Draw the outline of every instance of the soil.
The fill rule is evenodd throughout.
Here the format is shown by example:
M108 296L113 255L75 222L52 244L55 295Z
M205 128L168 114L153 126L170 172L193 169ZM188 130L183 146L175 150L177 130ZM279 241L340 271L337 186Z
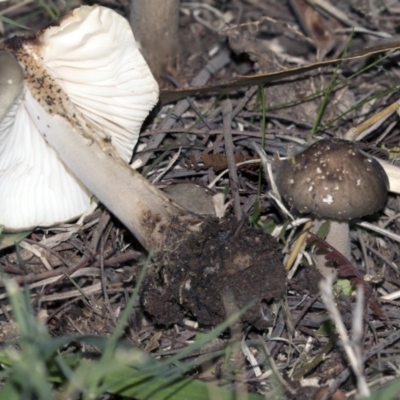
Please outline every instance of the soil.
M382 43L380 37L398 37L399 13L397 2L342 0L331 2L349 21L345 22L303 0L205 0L201 2L181 2L180 55L177 67L165 72L159 81L161 88L179 89L191 94L180 101L168 101L167 90L162 93L163 99L144 124L133 162L155 185L174 193L175 202L191 205L204 221L200 229L196 223L151 267L141 288L141 300L130 317L124 338L127 343L165 360L190 344L197 333L210 331L232 314L248 306L235 329L228 330L202 351L202 356L231 343L240 343L242 363L231 368L240 372L236 381L226 372L224 363L215 363L196 377L214 380L231 388L239 387L277 399L275 387L280 386L282 397L299 400L321 400L329 387L336 391L332 399L355 398L357 383L320 292L321 275L311 264L315 246L326 250L347 283L347 291L336 286L330 303L336 305L363 367L362 375L377 389L386 385L397 376L400 365L398 357L400 320L398 294L400 287L399 259L400 203L398 195L391 192L385 210L351 224L352 263L313 238L314 244L305 243L298 251L288 280L284 264L293 251L305 224L295 216L289 217L272 188L278 157L292 156L316 139L339 137L398 99L396 89L400 83L398 56L394 53L379 61L376 54L291 76L263 85L253 78L247 87L229 83L217 96L210 86L239 79L241 75L274 73L289 68L299 68L312 62L331 59ZM148 254L122 225L100 205L97 210L79 222L0 237L0 274L30 289L32 308L54 337L73 333L104 336L111 335L148 259ZM361 145L366 152L399 166L399 117L395 113L369 131ZM0 2L0 12L36 30L52 21L41 2L22 2L8 0ZM0 346L4 349L18 334L3 283L0 279ZM353 329L356 286L363 286L365 296L358 328ZM129 0L105 0L94 2L114 9L125 17L129 15ZM24 31L0 22L0 34L3 39ZM203 91L184 91L198 77L205 78ZM80 0L54 2L63 14L69 5L79 6ZM265 152L269 167L260 168L260 147ZM231 102L233 112L225 112L226 98ZM307 371L294 380L293 371ZM231 215L241 210L239 221ZM360 28L353 32L349 27L354 24ZM211 214L222 218L204 217Z
M233 217L220 222L216 219L208 219L201 228L201 232L194 233L177 247L169 257L168 266L161 269L162 282L161 289L151 279L143 287L142 302L154 323L169 326L176 323L182 324L185 315L191 317L204 326L214 326L225 321L229 314L226 304L228 298L233 300L238 310L251 305L240 318L244 325L263 330L273 325L276 316L270 306L282 299L286 291L286 274L283 267L281 250L276 239L264 234L264 232L246 226L243 221L237 222Z

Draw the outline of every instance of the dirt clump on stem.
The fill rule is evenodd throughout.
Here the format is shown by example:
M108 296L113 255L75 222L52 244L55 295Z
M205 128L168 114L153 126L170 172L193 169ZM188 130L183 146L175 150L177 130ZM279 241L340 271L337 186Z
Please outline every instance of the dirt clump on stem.
M223 300L226 295L232 295L239 310L252 302L252 306L240 317L243 323L261 330L273 325L274 316L270 306L282 298L286 290L286 277L282 262L282 255L276 240L261 231L248 227L232 218L220 222L214 218L209 218L202 224L201 232L194 232L170 251L167 264L160 273L161 280L149 279L143 288L142 301L145 310L152 318L155 323L168 326L175 323L181 324L185 316L194 317L202 325L213 326L224 321L228 317Z

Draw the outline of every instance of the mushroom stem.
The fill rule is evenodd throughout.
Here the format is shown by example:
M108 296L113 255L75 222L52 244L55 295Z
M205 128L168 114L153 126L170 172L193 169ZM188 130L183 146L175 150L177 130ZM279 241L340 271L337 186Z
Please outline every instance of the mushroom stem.
M349 260L351 259L350 234L348 221L340 221L330 220L330 227L326 239L327 242Z
M141 45L142 52L154 75L159 76L163 68L173 65L176 60L178 52L178 38L179 10L180 0L131 0L131 5L130 22L136 39Z
M82 183L123 223L134 235L145 248L149 250L159 251L162 247L166 238L172 219L181 215L191 216L188 212L177 205L121 159L110 144L105 141L99 142L90 137L90 126L83 128L77 123L72 124L65 115L55 114L51 115L31 96L29 102L35 115L41 126L40 130L48 143L56 150L60 157Z
M349 225L347 221L342 221L330 220L330 224L329 231L325 239L326 242L340 253L349 260L351 260L350 233L349 229ZM327 277L326 276L334 274L335 270L331 265L330 261L326 260L325 256L327 251L321 250L317 250L315 258L316 266L323 276ZM314 223L314 230L317 232L319 228L325 220L316 219Z

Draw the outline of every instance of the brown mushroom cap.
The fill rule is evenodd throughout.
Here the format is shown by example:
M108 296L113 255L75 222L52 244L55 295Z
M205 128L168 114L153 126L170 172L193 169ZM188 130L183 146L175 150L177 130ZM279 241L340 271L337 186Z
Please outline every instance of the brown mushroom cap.
M383 208L387 200L389 184L387 175L378 162L360 152L353 142L339 139L318 141L302 152L283 162L279 168L276 181L280 193L290 206L296 209L301 213L311 213L320 218L327 218L341 220L347 220L371 214Z

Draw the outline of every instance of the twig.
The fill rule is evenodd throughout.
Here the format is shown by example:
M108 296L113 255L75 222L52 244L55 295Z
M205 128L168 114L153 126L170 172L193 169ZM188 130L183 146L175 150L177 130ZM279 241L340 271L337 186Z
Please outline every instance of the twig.
M231 132L232 112L232 102L228 99L223 102L222 106L223 120L223 124L225 144L225 150L229 172L230 182L231 191L233 200L235 217L239 221L241 220L243 215L242 210L240 204L239 185L238 180L237 169L236 164L234 158L234 151Z
M362 286L357 286L357 299L353 319L353 334L356 340L352 342L350 340L346 329L335 302L332 291L333 281L333 277L328 275L325 279L320 282L321 297L335 325L339 335L353 371L357 379L357 384L359 395L362 397L368 397L370 393L363 370L363 362L360 335L362 338L363 301L363 290Z
M300 235L297 239L295 244L293 247L289 257L287 261L286 262L285 267L286 271L289 271L293 265L294 261L296 260L297 256L300 252L304 246L303 246L307 237L309 231L312 227L313 226L313 222L312 221L308 221L303 228L303 229Z
M60 260L63 265L67 267L68 267L68 264L66 260L65 261L63 257L61 257L59 253L46 246L40 242L35 241L30 239L24 239L24 242L30 243L42 248L43 249L48 252L59 260Z
M210 189L214 186L215 186L218 181L227 173L229 172L229 169L226 169L220 173L212 182L207 185L207 188ZM260 160L261 159L255 159L253 160L249 160L238 163L235 165L239 166L251 164L259 164Z
M105 305L109 312L112 321L115 327L117 323L114 313L112 310L109 298L107 291L107 278L105 274L104 261L104 257L105 245L107 241L110 234L112 227L111 223L105 230L105 232L100 241L99 258L100 266L101 280L101 284L104 301Z
M363 362L365 362L370 358L376 355L376 354L400 339L400 331L394 331L393 333L376 345L371 349L367 351L364 357ZM328 390L320 400L326 400L330 399L332 394L348 379L351 373L350 366L340 373L340 374L332 384L330 385Z
M40 280L49 278L54 277L60 277L64 274L70 275L74 272L89 265L93 267L99 267L99 261L93 261L93 259L85 258L78 264L69 268L59 268L48 271L41 273L35 273L29 274L25 276L19 276L12 279L18 284L26 284ZM131 252L119 255L108 260L104 261L105 266L114 266L120 263L138 259L142 254L135 251L131 251ZM4 283L3 280L0 280L0 287L4 287ZM94 253L93 258L97 255Z
M151 136L162 134L177 134L188 133L193 135L202 136L219 135L223 135L223 129L199 129L180 127L168 129L161 129L148 130L140 135L143 137ZM301 136L305 135L308 131L304 130L287 128L283 127L277 128L267 128L265 138L273 141L277 137L286 138L282 133L283 132L290 134L295 134ZM249 130L244 131L240 130L231 130L232 135L239 135L245 137L253 137L260 138L263 136L263 132L260 130L249 131ZM136 152L139 153L150 152L149 148ZM237 105L232 114L233 118L236 116L235 111L237 109ZM301 139L297 139L302 143Z
M247 103L257 91L258 90L258 86L253 86L248 89L245 94L240 100L237 104L232 113L232 118L235 118L243 109ZM262 132L260 132L261 137L262 136Z
M98 224L96 228L93 232L90 244L89 245L89 250L93 253L97 251L102 235L108 224L111 218L111 214L107 212L103 212L99 220Z
M191 82L191 86L200 86L205 85L212 75L215 72L221 69L231 61L228 52L223 51L211 59L209 62ZM165 119L162 125L162 129L170 129L181 115L189 108L190 104L187 99L181 99L175 106L169 118ZM145 150L153 150L159 147L166 135L163 133L152 138L148 143ZM145 165L153 154L152 152L147 152L141 155L140 158L142 165Z
M357 225L363 227L387 237L397 242L400 242L400 236L388 230L379 227L374 224L369 223L365 221L361 221L356 224Z
M325 11L333 16L344 24L351 27L362 27L358 23L349 19L345 13L341 11L337 8L324 0L306 0L308 3L319 7Z
M357 141L365 138L368 134L372 132L384 123L384 121L388 118L398 110L400 105L400 100L396 101L378 113L373 115L373 116L362 123L356 126L349 129L343 137L347 140L353 140Z
M390 267L397 273L398 273L399 269L397 265L392 261L388 259L388 258L384 256L378 251L373 247L367 244L366 243L366 248L378 257Z
M319 297L319 294L311 298L310 298L301 311L297 317L293 324L294 328L296 328L309 310ZM285 344L282 340L271 352L273 358L277 357L280 351ZM280 337L283 339L287 338L287 332L286 332Z

